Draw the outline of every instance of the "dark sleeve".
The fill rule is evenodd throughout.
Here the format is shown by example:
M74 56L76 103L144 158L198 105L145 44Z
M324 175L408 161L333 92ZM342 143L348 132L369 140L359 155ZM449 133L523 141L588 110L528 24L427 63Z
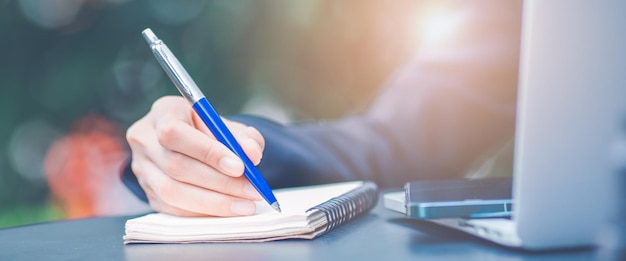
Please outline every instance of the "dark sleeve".
M451 12L457 21L454 35L440 43L424 39L421 50L412 61L394 74L367 111L335 122L282 125L258 117L248 116L237 116L233 119L255 127L262 133L266 141L265 151L259 168L273 188L353 180L372 180L382 187L399 187L409 180L457 177L465 175L475 162L512 138L515 118L517 75L520 36L521 4L516 1L482 1L478 4L470 1L456 1L463 3ZM134 176L130 173L123 176L128 180Z
M145 202L148 202L146 194L139 184L138 180L131 168L132 158L129 158L126 163L123 167L121 171L121 179L124 185L139 199Z

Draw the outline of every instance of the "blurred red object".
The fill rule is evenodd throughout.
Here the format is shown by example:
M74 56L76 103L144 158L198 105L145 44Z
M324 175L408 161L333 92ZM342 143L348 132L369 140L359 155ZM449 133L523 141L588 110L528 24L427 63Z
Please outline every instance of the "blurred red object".
M60 205L65 214L66 218L77 218L118 214L137 211L143 209L140 202L127 191L119 179L119 169L127 157L127 151L123 142L123 132L120 127L100 116L88 116L77 121L67 135L55 141L48 150L44 159L43 170L49 185L52 197L55 203Z

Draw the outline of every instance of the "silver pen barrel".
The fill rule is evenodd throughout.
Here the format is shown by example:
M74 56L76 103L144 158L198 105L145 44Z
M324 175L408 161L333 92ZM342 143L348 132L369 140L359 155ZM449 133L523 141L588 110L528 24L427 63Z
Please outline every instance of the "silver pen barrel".
M151 29L148 28L142 31L143 36L149 45L159 63L175 85L183 97L184 97L192 104L205 97L196 84L178 60L164 43L153 33Z

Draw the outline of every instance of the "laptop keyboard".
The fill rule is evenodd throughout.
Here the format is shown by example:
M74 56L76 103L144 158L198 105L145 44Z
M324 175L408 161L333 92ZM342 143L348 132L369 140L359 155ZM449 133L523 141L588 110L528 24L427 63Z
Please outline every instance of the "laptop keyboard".
M515 223L513 220L506 218L486 218L484 219L450 219L432 220L435 222L452 228L461 230L468 233L491 241L502 245L514 247L522 247L522 242L517 233Z

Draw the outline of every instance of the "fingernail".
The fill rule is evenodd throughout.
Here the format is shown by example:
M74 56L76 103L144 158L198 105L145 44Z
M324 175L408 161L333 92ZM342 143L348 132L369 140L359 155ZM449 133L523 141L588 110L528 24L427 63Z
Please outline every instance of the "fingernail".
M262 159L263 153L261 146L255 141L257 140L252 139L248 139L247 143L251 144L251 146L255 148L259 153L260 157L254 162L253 161L254 165L258 165Z
M238 159L233 158L228 156L222 158L219 163L221 170L230 174L235 175L239 175L243 173L243 167L242 162Z
M249 140L248 143L252 144L255 148L256 149L261 152L262 150L260 144L258 144L256 140L252 139L247 139Z
M260 200L262 197L256 189L249 183L245 185L244 192L247 197Z
M231 210L234 214L241 215L249 215L254 214L255 210L255 206L253 202L244 200L235 200L231 205Z

